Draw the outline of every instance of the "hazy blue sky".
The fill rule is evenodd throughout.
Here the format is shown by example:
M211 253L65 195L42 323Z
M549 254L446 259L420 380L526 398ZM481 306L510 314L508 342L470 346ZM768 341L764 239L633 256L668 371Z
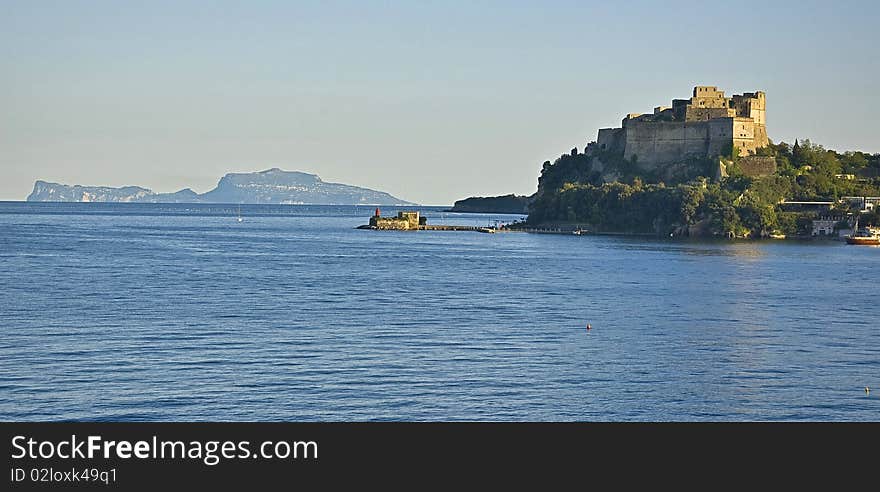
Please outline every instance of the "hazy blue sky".
M599 127L617 126L625 112L645 112L676 97L688 97L694 84L718 85L729 94L755 90L767 91L769 135L775 141L807 137L830 148L880 151L880 59L880 2L593 2L582 1L500 2L170 1L0 1L0 199L24 200L36 179L90 185L140 185L165 193L189 186L199 192L208 191L225 172L280 168L318 173L323 179L376 188L422 204L448 204L462 196L534 192L541 163L593 139Z

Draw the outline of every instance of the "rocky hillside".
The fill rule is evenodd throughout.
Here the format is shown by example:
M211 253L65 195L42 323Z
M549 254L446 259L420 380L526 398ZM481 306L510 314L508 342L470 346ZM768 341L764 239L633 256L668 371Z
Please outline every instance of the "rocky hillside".
M131 186L121 188L71 185L37 181L26 201L97 202L203 203L303 204L362 205L410 205L411 203L384 192L343 184L323 182L317 175L300 172L290 172L275 168L253 173L230 173L221 178L216 188L200 195L188 188L174 193L156 193L146 188Z
M254 173L229 173L222 178L215 189L201 195L202 199L209 202L240 203L312 204L352 204L405 205L410 203L384 192L343 184L323 182L317 175L299 172L289 172L274 168L266 171Z
M38 180L35 184L32 193L27 197L27 201L72 202L134 202L141 201L150 196L155 195L151 190L135 186L131 186L118 188L95 186L66 185Z

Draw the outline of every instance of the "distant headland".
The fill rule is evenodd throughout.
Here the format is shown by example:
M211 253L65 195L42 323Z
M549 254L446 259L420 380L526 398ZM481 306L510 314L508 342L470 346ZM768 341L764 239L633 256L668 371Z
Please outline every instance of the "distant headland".
M26 199L30 202L135 202L158 203L232 203L255 204L310 204L333 205L413 205L413 203L397 198L387 193L366 188L336 183L325 182L317 175L274 168L259 172L247 173L230 173L223 176L213 190L199 194L187 188L174 193L155 193L149 189L136 186L117 187L67 185L37 180L32 192Z
M528 205L533 197L510 194L509 195L490 197L471 197L461 200L456 201L449 212L472 213L492 213L515 214L528 214Z

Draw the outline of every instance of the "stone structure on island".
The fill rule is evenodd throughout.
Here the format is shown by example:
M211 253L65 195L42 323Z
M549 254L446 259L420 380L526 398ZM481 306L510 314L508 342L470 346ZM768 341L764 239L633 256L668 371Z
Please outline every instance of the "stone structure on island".
M764 92L760 91L727 97L716 86L695 86L691 99L673 99L671 107L658 106L649 114L630 113L623 118L621 128L600 128L596 141L588 144L585 154L599 155L609 153L634 163L644 169L655 169L689 159L716 159L721 156L729 156L734 149L738 149L738 166L748 175L765 175L775 173L775 162L774 158L755 155L757 150L769 144L766 126L766 97ZM723 161L719 170L720 176L725 174Z
M435 225L428 225L425 217L421 216L419 211L399 211L396 216L385 217L381 216L380 209L376 207L374 215L370 217L368 224L358 226L357 229L365 229L391 231L412 231L416 230L427 231L470 231L492 233L504 230L506 226L497 224L493 227L489 226L485 227L443 224Z
M374 215L370 218L368 228L383 230L417 230L422 226L426 226L426 219L420 216L419 211L399 211L396 217L381 217L379 208L377 208Z

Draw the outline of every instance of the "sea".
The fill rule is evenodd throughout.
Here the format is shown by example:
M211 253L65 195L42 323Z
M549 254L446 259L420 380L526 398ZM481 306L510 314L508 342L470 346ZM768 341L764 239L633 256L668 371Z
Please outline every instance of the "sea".
M711 241L625 236L423 231L414 232L357 230L375 211L366 206L250 205L239 205L2 202L0 214L0 421L880 421L880 312L878 300L879 247L850 246L840 241ZM448 213L444 207L419 207L429 223L485 226L521 220L523 216ZM403 209L382 207L383 216Z

